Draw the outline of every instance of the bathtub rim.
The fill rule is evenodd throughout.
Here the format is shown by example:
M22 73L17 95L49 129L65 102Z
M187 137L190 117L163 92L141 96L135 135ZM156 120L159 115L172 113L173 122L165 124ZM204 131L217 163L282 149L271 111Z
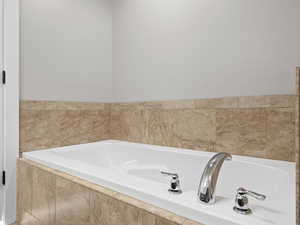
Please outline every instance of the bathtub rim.
M70 150L70 148L76 148L80 147L81 148L85 146L90 146L91 144L95 144L99 143L104 144L112 144L117 143L115 144L132 145L136 145L140 147L146 147L146 149L151 148L151 150L166 152L165 151L173 152L181 154L210 157L214 154L219 152L213 152L205 150L197 149L189 149L178 147L163 146L159 145L147 144L135 142L124 141L115 139L109 139L93 142L80 144L58 147L44 149L40 149L24 152L21 154L21 158L24 158L31 159L25 155L30 156L30 153L37 152L47 152L55 150L62 151L66 150ZM253 164L257 164L267 166L276 167L280 166L280 169L287 170L292 173L293 177L297 174L295 173L296 167L296 162L294 161L276 160L267 158L244 155L233 154L234 158L241 162Z

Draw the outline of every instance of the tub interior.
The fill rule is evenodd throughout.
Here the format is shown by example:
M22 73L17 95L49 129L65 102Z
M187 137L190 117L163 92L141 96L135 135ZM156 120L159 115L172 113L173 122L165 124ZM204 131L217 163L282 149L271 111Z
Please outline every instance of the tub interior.
M108 142L106 145L95 147L85 146L88 148L81 148L77 146L72 149L68 148L60 150L54 150L53 154L66 158L74 160L78 160L89 165L99 166L124 171L131 176L135 176L139 178L161 183L166 185L171 177L161 175L160 171L165 171L178 174L181 182L182 188L186 190L196 190L200 181L201 175L207 163L211 156L191 154L182 154L178 152L162 150L158 152L148 147L148 148L133 146L129 146L125 144L121 144L119 148L115 148L114 144ZM272 196L280 196L284 188L284 184L289 181L287 172L282 169L251 162L241 161L239 157L233 156L232 161L225 161L220 172L218 184L217 194L230 197L235 194L235 190L239 187L243 187L263 193L267 193ZM272 177L272 180L277 180L276 184L265 180L266 177Z

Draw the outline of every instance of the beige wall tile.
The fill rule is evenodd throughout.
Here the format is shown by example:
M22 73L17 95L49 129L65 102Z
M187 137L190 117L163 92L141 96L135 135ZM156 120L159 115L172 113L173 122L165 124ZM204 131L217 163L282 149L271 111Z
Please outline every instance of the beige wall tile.
M157 108L142 108L141 104L138 108L130 109L129 106L123 107L118 106L116 111L112 103L111 124L111 137L114 139L160 145L211 151L227 151L233 154L244 155L293 161L295 160L293 154L289 154L294 150L292 143L295 130L291 129L290 124L294 122L286 112L282 114L281 120L286 119L290 121L288 129L282 129L281 140L272 141L271 129L267 129L267 120L271 118L267 112L269 110L293 110L295 107L285 108L283 107L290 106L290 102L294 102L295 96L265 96L263 97L242 97L243 104L250 103L244 108L239 108L238 105L239 98L233 98L217 99L210 99L209 101L199 100L202 105L198 106L204 108L194 109L182 109L174 107L173 109ZM272 125L280 126L280 121L275 121ZM259 107L257 108L248 108L249 105ZM282 148L283 144L289 144L289 146ZM283 106L278 109L274 106ZM225 108L230 106L234 106L234 108ZM176 106L179 101L174 101Z
M216 150L217 152L224 151L234 154L261 157L265 157L266 135L266 113L264 109L231 109L227 110L217 110L216 122L217 126Z
M123 102L121 103L111 103L112 109L112 110L117 111L132 110L145 109L145 102ZM151 105L160 105L160 103L156 102L152 102L148 104L146 104L147 105L151 107Z
M113 139L118 139L137 142L161 145L197 149L204 149L208 150L211 149L215 140L215 111L202 109L177 109L173 110L159 109L148 109L144 110L132 110L116 111L112 110L111 125L111 131Z
M168 103L169 102L159 101L150 101L148 102L143 102L143 105L138 108L143 109L162 109L164 104L164 103Z
M186 109L182 110L169 110L164 112L165 119L170 129L171 142L171 146L194 149L201 149L209 151L212 147L215 142L216 138L216 113L214 110L196 109ZM166 135L162 133L161 136Z
M71 145L85 143L102 140L108 139L110 135L110 131L109 127L110 121L110 115L108 110L82 110L78 111L72 110L68 110L64 112L58 120L60 120L60 127L59 131L61 142L61 146Z
M147 102L119 103L108 104L100 103L52 102L44 102L32 101L22 102L20 118L21 119L20 138L21 151L26 151L91 142L108 139L113 139L152 144L213 151L229 151L235 154L247 155L259 157L268 157L291 161L295 160L290 145L295 131L286 128L282 130L280 139L272 140L275 134L270 127L267 128L267 118L272 120L272 116L262 110L275 110L283 108L295 109L296 96L288 95L269 96L236 97L226 98ZM271 126L280 126L278 121ZM283 144L289 144L288 151L286 146L282 148ZM283 120L287 113L279 117Z
M295 142L294 138L295 128L295 118L294 109L286 108L287 109L281 108L275 109L242 109L222 110L217 112L217 138L216 151L227 151L236 154L267 158L282 160L295 161Z
M172 100L174 101L166 101L162 102L162 108L165 109L195 109L196 107L195 101L193 100L180 100L176 101Z
M88 113L87 120L90 121L91 121L91 127L89 131L89 141L93 142L96 141L110 139L110 111L106 109L105 111L101 110L97 110L96 112L92 112Z
M266 149L266 153L265 157L267 158L281 160L295 161L295 114L294 109L267 109L267 130Z
M276 96L271 96L270 99L270 103L271 107L284 108L294 108L297 100L297 96L295 95L280 95Z
M166 116L166 112L160 109L156 109L158 110L146 110L145 113L145 119L144 123L146 127L146 131L145 142L150 144L168 146L174 146L174 143L172 143L172 135L170 123L168 123Z
M32 199L32 215L40 221L44 225L55 225L55 176L51 173L45 171L38 168L34 167L33 172L33 176Z
M84 110L88 108L88 109L93 110L102 110L106 108L109 103L86 102L74 102L54 101L44 101L26 100L22 100L20 103L20 109L23 110Z
M135 207L129 205L100 193L92 192L91 197L91 213L90 217L91 225L137 225L138 223L139 210Z
M59 177L57 177L56 180L56 225L89 225L90 201L90 190L73 182Z
M144 110L134 109L116 110L112 109L111 114L111 128L112 138L115 139L139 142L143 142L144 138L146 135L145 116L145 112Z
M270 96L253 96L239 97L239 107L242 108L259 108L276 107L281 108L294 107L296 99L296 95L272 95Z
M196 108L206 108L210 109L219 108L237 108L238 106L238 97L229 97L227 98L222 98L204 99L199 99L195 100L195 104Z
M239 107L244 108L251 108L266 107L270 107L270 98L265 96L246 96L244 97L239 97Z
M61 146L65 146L75 144L86 143L89 141L88 138L88 134L85 128L86 125L83 120L84 114L84 112L77 110L66 110L59 119L61 120L59 131L61 138Z
M50 112L52 111L38 110L34 110L32 111L26 110L20 112L20 144L22 151L41 149L58 146L60 145L59 140L59 132L58 134L59 126L57 118L60 116Z
M37 103L39 102L23 102L20 113L20 146L21 152L43 149L62 146L78 144L102 140L109 139L110 135L110 104L87 103L45 102ZM46 108L50 103L58 107Z
M108 103L104 103L88 102L74 102L70 104L70 102L65 102L65 104L63 104L67 107L66 108L65 107L66 110L69 105L71 105L73 110L87 110L85 109L94 110L104 110L106 106L107 104L108 106ZM63 109L65 108L62 107L60 107ZM60 108L59 106L58 107Z
M53 102L44 102L32 101L22 102L20 118L21 123L20 136L21 151L26 151L98 141L111 138L144 143L213 151L229 150L233 148L232 153L293 161L293 153L290 147L292 140L291 136L295 131L286 128L282 130L280 139L272 140L275 133L270 126L263 134L262 124L268 123L262 118L258 119L258 113L250 113L256 107L274 110L284 107L292 109L291 105L295 103L296 96L265 96L211 99L152 102L122 103L113 104ZM208 112L203 108L215 108L217 112ZM288 150L279 150L285 145L289 143ZM226 117L232 117L226 122L222 122L222 118L226 120ZM278 122L270 125L282 126ZM287 113L278 118L284 119ZM268 120L274 118L268 114ZM249 109L238 109L238 107ZM230 107L234 109L225 109Z
M52 110L50 109L55 110L56 108L56 102L40 101L21 101L20 104L20 109L23 110Z
M91 136L90 138L90 134L92 134L92 131L95 119L98 117L98 111L96 110L81 110L80 113L79 128L77 131L79 137L77 137L77 140L81 140L80 139L85 143L90 142ZM99 114L99 118L102 119L102 118ZM98 132L103 135L103 131L102 133Z

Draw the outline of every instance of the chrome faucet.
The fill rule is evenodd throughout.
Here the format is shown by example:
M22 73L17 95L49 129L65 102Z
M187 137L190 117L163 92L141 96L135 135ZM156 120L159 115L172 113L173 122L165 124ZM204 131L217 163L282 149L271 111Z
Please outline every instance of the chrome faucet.
M198 190L198 196L201 202L205 204L213 204L215 201L215 192L216 186L218 179L219 173L224 161L227 160L231 160L232 156L228 153L226 153L222 152L215 155L209 160L205 168L201 178Z

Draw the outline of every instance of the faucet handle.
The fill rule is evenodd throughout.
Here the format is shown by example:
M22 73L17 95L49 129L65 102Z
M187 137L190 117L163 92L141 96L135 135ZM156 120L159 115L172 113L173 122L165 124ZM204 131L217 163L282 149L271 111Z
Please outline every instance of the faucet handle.
M165 175L172 176L172 178L174 178L178 179L179 177L177 173L172 173L164 171L161 171L161 174Z
M238 194L241 195L247 195L252 197L258 200L261 200L262 201L266 199L266 196L262 194L260 194L256 192L248 190L244 188L239 188L237 191Z
M177 173L173 173L162 171L161 170L161 174L170 176L172 177L170 183L170 188L167 190L172 193L176 193L181 194L182 192L180 185L180 182L179 177Z
M237 193L235 201L235 205L233 208L234 211L241 214L246 215L251 214L252 212L252 211L249 207L248 203L248 199L247 196L250 196L258 200L260 200L262 201L266 199L266 196L262 194L257 193L253 191L248 190L244 188L239 188L237 191Z

